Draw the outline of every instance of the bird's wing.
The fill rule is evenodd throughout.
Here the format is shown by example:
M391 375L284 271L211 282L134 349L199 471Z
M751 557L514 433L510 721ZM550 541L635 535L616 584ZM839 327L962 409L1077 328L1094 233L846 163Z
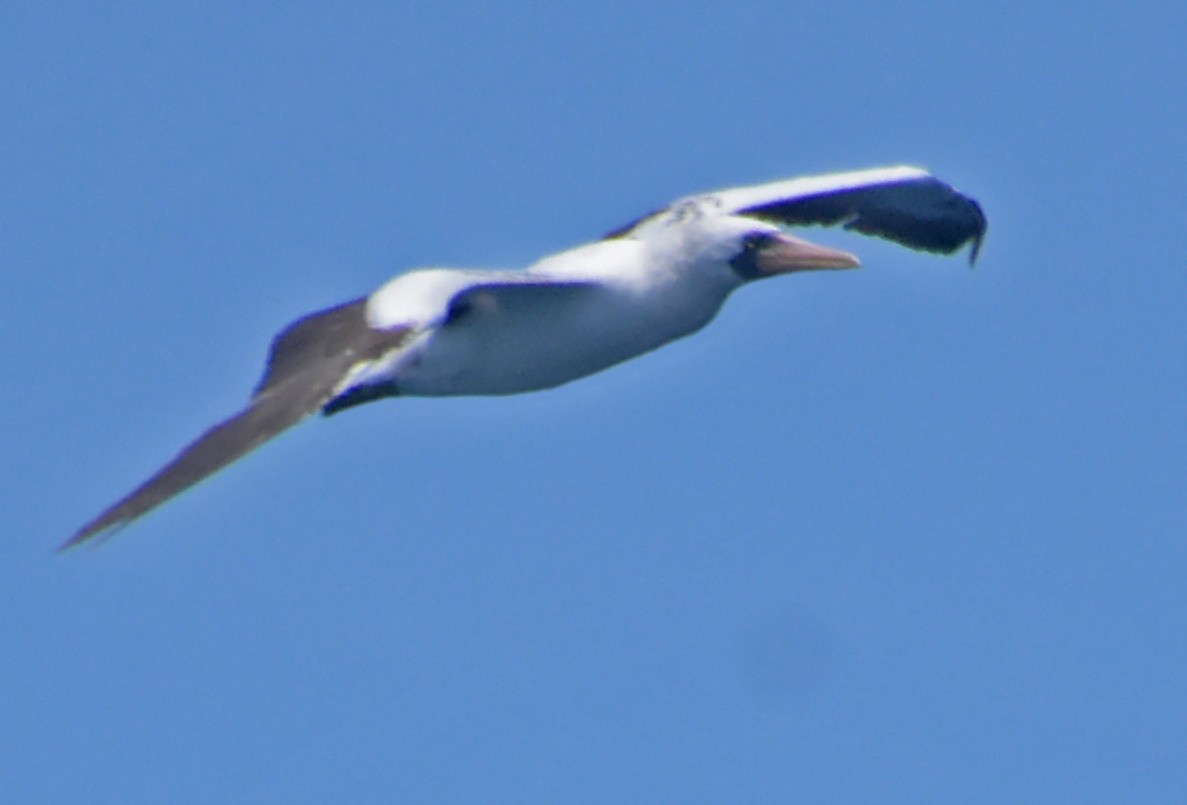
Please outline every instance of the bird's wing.
M288 326L274 339L264 374L245 409L209 429L145 482L80 529L61 548L66 549L104 532L108 535L194 485L322 408L357 368L402 348L416 331L410 326L379 329L369 326L366 317L366 297L305 316Z
M723 190L687 199L710 204L725 212L757 218L784 225L842 225L847 229L884 238L920 250L951 253L971 242L970 262L975 260L987 228L987 220L979 204L922 169L908 166L893 167L791 179L764 184ZM608 237L626 237L637 227L665 211L657 211L613 232Z
M396 312L407 324L385 324L383 305L378 305L380 323L373 321L376 294L307 315L289 325L273 340L263 375L245 408L209 429L141 485L77 531L63 546L63 550L100 535L106 536L186 490L319 410L327 415L395 393L389 367L397 364L404 351L436 330L476 312L524 313L533 306L554 304L596 287L596 283L574 280L552 280L512 271L500 280L485 272L472 279L461 273L428 278L441 283L447 292L435 301L431 294L414 300L413 307ZM398 298L400 287L390 286Z

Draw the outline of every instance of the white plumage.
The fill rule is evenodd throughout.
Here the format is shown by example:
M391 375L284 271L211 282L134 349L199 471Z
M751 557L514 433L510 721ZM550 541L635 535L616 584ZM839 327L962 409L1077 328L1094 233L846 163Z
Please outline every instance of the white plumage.
M695 332L711 321L732 291L753 280L794 271L857 267L854 255L802 241L780 227L842 224L848 229L884 237L916 249L950 253L971 242L974 260L987 227L979 205L919 168L903 166L786 180L689 197L641 218L592 243L557 254L516 272L428 268L400 275L368 296L305 316L284 329L274 340L265 373L246 408L207 431L152 477L78 531L64 547L116 529L176 495L319 409L327 415L382 397L510 394L547 388L589 375Z

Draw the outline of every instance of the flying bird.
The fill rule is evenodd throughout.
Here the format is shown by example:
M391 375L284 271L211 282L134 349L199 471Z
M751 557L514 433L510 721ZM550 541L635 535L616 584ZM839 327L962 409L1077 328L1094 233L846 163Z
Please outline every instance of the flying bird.
M971 243L970 262L974 262L988 225L979 204L918 167L900 166L784 180L687 197L639 218L596 241L544 258L524 270L418 269L398 276L367 296L303 316L283 329L273 340L261 380L243 410L210 428L146 481L78 530L61 548L111 533L174 497L314 413L332 415L360 404L396 396L502 395L546 389L592 374L696 332L711 321L732 291L755 280L799 271L845 269L860 265L853 254L801 240L785 231L787 227L841 224L845 229L888 239L913 249L950 254Z

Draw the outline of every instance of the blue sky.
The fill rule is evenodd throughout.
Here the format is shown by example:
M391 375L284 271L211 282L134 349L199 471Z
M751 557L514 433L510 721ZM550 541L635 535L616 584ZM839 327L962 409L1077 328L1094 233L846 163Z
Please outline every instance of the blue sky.
M1187 796L1187 409L1184 236L1187 226L1187 8L1181 2L1048 4L778 3L418 4L22 4L0 11L0 331L6 387L0 555L0 789L15 801L161 802L166 801L1169 801ZM397 400L306 424L93 550L53 555L55 545L248 395L273 332L299 314L365 293L401 270L428 265L513 267L586 240L685 193L800 174L900 163L922 164L983 202L991 228L978 268L835 231L809 236L860 253L863 271L769 281L740 291L709 330L645 358L556 391L503 399Z

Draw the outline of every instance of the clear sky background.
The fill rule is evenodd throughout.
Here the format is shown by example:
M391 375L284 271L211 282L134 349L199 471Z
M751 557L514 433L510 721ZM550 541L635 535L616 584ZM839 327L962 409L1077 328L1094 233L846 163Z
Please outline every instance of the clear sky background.
M1187 63L1185 3L829 3L272 3L6 4L0 15L0 359L4 377L0 565L0 788L12 802L327 801L507 802L1170 801L1187 798ZM991 227L978 267L831 230L809 236L860 253L863 271L783 278L742 289L703 334L561 390L510 398L390 401L304 425L96 548L55 556L53 547L213 422L240 407L256 380L271 335L297 315L368 292L399 271L426 265L514 267L596 236L685 193L809 173L919 163L983 202Z

